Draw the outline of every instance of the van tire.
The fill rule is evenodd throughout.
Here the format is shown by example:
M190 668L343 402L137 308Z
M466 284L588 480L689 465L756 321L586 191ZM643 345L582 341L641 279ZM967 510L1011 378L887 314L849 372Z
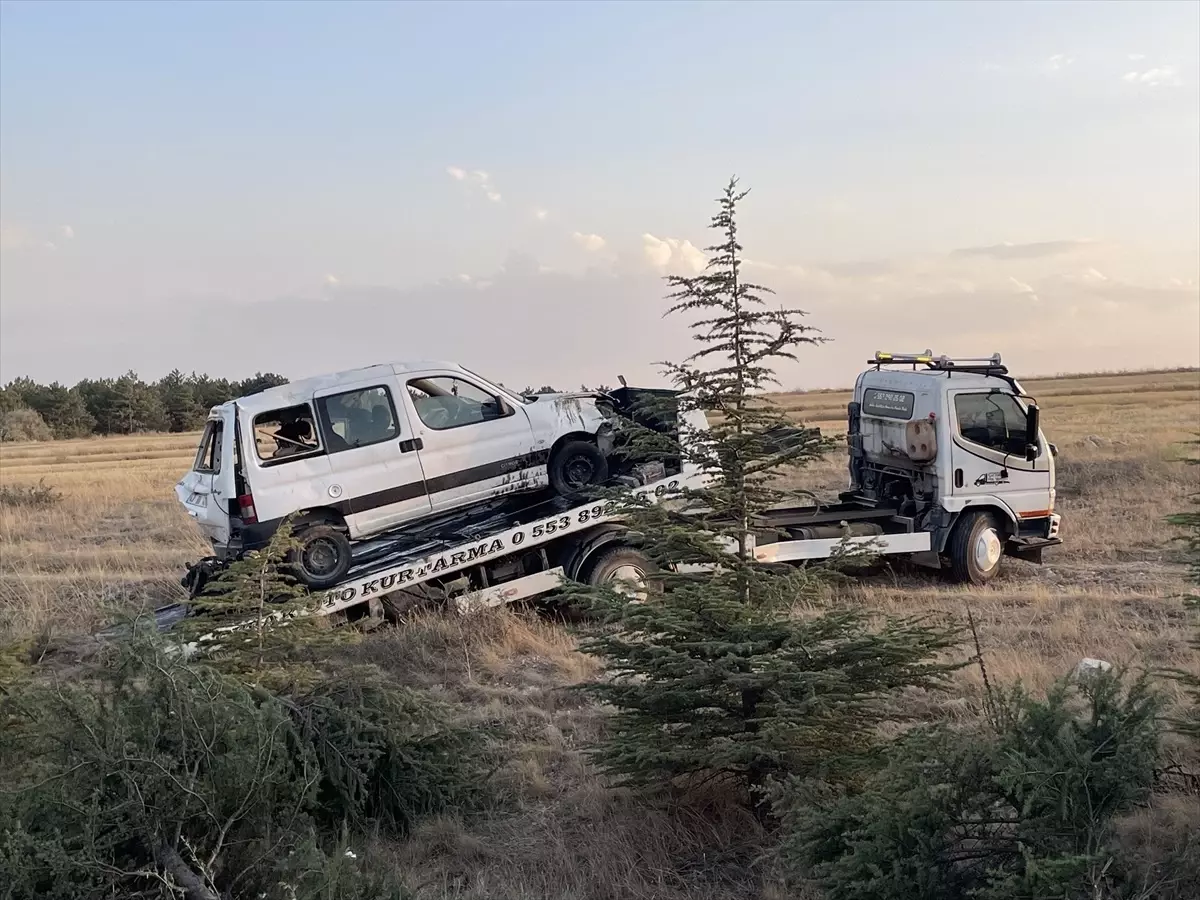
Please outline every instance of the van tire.
M565 443L555 450L548 462L548 475L551 486L556 493L564 497L575 497L588 486L603 484L608 478L609 473L607 460L596 444L582 440L573 440Z
M319 523L300 527L294 532L294 536L301 546L289 553L289 560L299 579L311 589L326 589L334 586L343 580L351 565L352 557L350 542L344 530L328 523Z
M993 514L985 511L966 512L954 528L947 550L949 558L951 579L958 583L982 586L991 581L1000 570L1004 553L1005 533Z

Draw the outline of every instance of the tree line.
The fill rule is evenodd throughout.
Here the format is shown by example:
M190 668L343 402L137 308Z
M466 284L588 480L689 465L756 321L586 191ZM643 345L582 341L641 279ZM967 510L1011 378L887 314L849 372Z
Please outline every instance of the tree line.
M258 373L240 381L194 373L186 375L176 369L157 381L147 383L132 370L116 378L84 379L70 388L56 381L48 385L40 384L27 377L17 378L0 388L0 440L13 441L63 439L143 432L187 432L201 427L210 408L235 398L287 383L288 379L276 373Z
M243 380L233 380L194 373L187 375L176 369L157 381L146 382L132 369L118 378L84 379L70 388L56 381L44 386L27 377L17 378L0 388L0 441L36 441L146 432L186 432L200 429L211 407L289 382L287 378L274 372L259 372ZM544 385L536 389L528 386L521 392L525 395L556 393L555 387ZM603 384L595 390L609 390ZM590 389L582 384L582 392Z

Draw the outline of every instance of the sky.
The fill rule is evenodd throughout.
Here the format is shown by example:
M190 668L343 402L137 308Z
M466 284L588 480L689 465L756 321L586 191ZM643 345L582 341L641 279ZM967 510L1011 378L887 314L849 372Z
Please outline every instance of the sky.
M23 375L66 383L133 370L150 379L176 368L239 378L266 369L297 377L386 361L448 359L510 385L664 384L657 362L694 351L685 320L665 316L665 274L692 275L704 267L716 197L733 174L749 192L739 213L748 273L828 338L778 369L785 389L847 386L875 349L983 356L999 351L1018 375L1200 364L1200 4L1179 0L1128 2L549 2L65 2L0 2L0 382Z

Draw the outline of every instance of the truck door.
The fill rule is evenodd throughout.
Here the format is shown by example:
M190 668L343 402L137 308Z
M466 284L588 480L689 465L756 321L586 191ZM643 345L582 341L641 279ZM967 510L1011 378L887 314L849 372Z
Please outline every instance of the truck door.
M1041 435L1026 435L1027 408L1013 395L997 390L963 390L949 393L953 446L951 463L954 495L958 497L995 496L1007 505L1022 519L1048 516L1053 507L1051 468L1052 463ZM1025 445L1034 443L1040 448L1039 457L1031 462L1026 459Z
M228 545L231 531L230 501L236 501L235 474L236 468L234 446L235 437L234 412L233 407L226 407L208 420L203 430L192 468L176 486L176 494L190 516L196 521L204 535L216 546Z
M316 403L332 470L331 492L337 493L353 538L366 537L427 514L431 508L418 448L403 405L397 402L397 382L393 377L316 393Z
M503 494L540 487L546 485L546 459L535 454L533 430L526 412L461 374L433 373L409 376L405 400L412 407L415 425L422 443L420 453L434 510L449 509Z

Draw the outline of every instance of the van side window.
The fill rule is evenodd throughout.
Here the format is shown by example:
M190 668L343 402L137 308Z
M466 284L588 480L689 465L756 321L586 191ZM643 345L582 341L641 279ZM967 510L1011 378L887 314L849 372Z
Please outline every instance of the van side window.
M326 432L327 443L331 453L362 447L398 438L400 432L398 420L389 390L383 386L374 386L319 398L317 403Z
M259 459L268 464L284 460L309 457L321 451L310 406L306 403L260 414L254 418L253 425L256 451Z
M408 381L408 389L418 416L425 425L436 430L443 430L475 424L513 414L498 398L467 381L449 376L435 376Z
M204 473L219 473L221 469L221 457L223 437L223 421L211 421L206 424L193 466L194 471Z
M1002 453L1013 454L1024 454L1026 443L1026 413L1011 395L998 392L988 393L958 394L955 399L955 408L959 431L964 439Z

